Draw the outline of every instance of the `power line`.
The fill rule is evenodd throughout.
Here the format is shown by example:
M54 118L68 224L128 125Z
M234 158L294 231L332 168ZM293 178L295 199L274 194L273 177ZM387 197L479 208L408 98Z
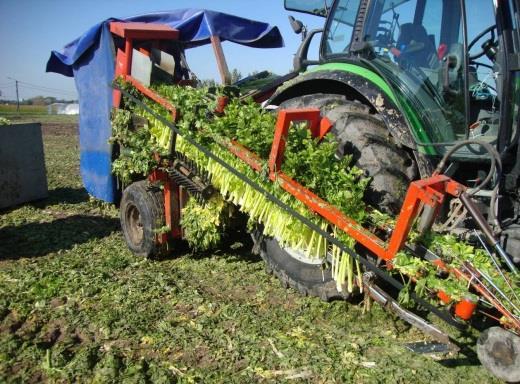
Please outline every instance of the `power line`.
M62 90L54 90L38 87L29 86L24 84L21 84L21 87L25 89L35 90L38 91L50 93L65 95L72 97L74 97L77 95L73 93L68 91Z
M23 81L19 81L19 83L24 84L25 84L26 87L29 86L40 88L44 90L56 91L68 93L72 93L73 92L62 89L53 88L30 83Z

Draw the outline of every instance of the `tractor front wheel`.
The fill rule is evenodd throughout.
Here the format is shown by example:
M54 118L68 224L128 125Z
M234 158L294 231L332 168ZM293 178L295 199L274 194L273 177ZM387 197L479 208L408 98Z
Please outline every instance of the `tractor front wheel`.
M478 357L483 366L498 378L507 382L514 383L520 382L520 337L500 327L491 327L482 332L477 343L477 351Z
M120 206L120 218L122 230L127 244L129 248L134 254L145 257L150 258L160 255L164 250L164 245L157 242L157 231L165 225L163 195L160 189L151 185L146 181L140 181L131 184L124 190Z

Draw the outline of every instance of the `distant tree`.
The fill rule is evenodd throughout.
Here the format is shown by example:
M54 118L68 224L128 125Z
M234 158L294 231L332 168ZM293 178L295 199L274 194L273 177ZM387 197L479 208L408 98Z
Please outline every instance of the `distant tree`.
M25 100L26 104L31 105L48 105L56 102L57 99L55 97L45 96L38 96Z
M46 101L44 97L42 96L38 96L30 99L32 101L32 105L46 105Z
M230 76L231 84L232 84L236 82L242 78L242 76L241 72L237 69L236 68L231 71Z
M204 87L214 87L220 84L220 82L218 82L213 79L197 79L198 83L199 86ZM235 68L230 72L230 76L231 84L232 84L236 82L242 78L242 74L239 70Z
M198 81L198 85L201 87L215 87L217 84L215 80L213 79L199 79Z

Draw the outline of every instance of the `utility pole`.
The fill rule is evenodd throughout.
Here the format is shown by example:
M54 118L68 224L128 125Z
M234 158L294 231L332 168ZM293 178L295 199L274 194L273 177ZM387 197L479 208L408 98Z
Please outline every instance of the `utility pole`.
M7 78L15 81L16 89L17 107L17 113L19 113L20 102L19 101L19 90L18 85L19 81L16 79L9 77L7 77Z

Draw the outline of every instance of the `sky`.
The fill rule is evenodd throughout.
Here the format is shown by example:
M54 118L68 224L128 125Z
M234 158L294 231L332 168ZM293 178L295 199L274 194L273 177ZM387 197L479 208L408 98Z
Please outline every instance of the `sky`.
M122 18L147 13L184 8L204 8L229 13L278 26L285 41L285 47L274 49L255 49L227 42L222 43L230 71L236 67L244 76L253 71L269 70L278 74L285 74L291 69L293 56L302 39L293 32L288 21L288 16L292 15L306 24L309 29L322 27L324 22L323 18L286 11L283 5L283 0L156 0L152 1L146 0L0 0L0 51L2 55L0 62L0 100L15 100L16 96L14 79L19 81L20 100L38 96L53 96L59 99L76 99L77 95L73 79L58 74L45 72L46 64L52 50L61 50L63 46L81 35L93 25L110 17ZM190 50L187 55L190 68L202 79L219 79L217 68L212 49L208 46ZM317 44L312 45L310 57L317 57Z

